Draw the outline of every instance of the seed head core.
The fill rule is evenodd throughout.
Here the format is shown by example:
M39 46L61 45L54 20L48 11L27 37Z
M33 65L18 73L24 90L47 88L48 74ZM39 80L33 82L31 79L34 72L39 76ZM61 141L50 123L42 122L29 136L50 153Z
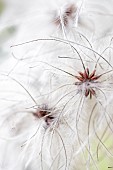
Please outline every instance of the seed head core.
M43 118L44 116L44 119L47 125L51 125L50 124L53 120L55 118L52 114L51 111L52 113L52 109L48 109L47 105L43 105L42 108L38 108L36 112L33 113L33 115L39 118Z
M62 23L63 23L66 28L69 24L71 20L72 21L74 22L76 14L77 8L75 5L76 4L71 4L69 5L68 5L65 7L64 8L62 11L63 12L59 11L62 13L58 14L56 13L54 17L54 24L58 26L60 25L61 27Z
M87 67L84 72L78 72L79 74L79 76L75 76L75 78L79 80L79 82L77 82L74 84L79 86L79 90L82 91L84 91L84 93L87 98L89 95L91 100L92 96L95 96L96 95L95 88L97 83L99 83L98 80L99 79L101 75L97 76L96 74L95 76L96 70L94 70L90 75L89 70Z

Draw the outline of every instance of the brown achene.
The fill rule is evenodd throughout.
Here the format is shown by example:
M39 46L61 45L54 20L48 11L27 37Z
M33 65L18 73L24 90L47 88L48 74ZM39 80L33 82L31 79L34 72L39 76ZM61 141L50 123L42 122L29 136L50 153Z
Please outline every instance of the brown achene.
M96 93L93 86L91 86L91 84L98 83L98 81L95 81L99 79L101 75L97 76L96 74L95 76L96 70L95 70L91 73L89 73L89 69L87 67L84 72L78 72L79 74L79 76L75 76L75 78L79 80L79 82L76 82L75 85L83 85L81 84L86 83L85 92L85 96L88 97L89 95L91 100L92 96L95 96Z
M74 4L70 4L72 5L67 6L64 11L61 17L59 16L56 17L56 15L54 21L55 25L62 25L62 23L63 21L64 26L68 26L69 22L69 20L73 20L73 22L76 14L77 7L76 9L76 6ZM62 18L62 21L61 20Z
M33 113L33 115L39 118L44 118L45 121L47 125L51 125L50 124L54 118L55 117L51 115L51 110L47 108L47 105L45 105L41 108L37 109L37 111Z

